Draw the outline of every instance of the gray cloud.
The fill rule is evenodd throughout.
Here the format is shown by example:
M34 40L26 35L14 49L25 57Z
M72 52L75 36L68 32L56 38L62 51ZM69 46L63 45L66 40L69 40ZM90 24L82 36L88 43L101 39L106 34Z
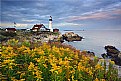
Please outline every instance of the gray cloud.
M53 17L53 23L54 25L59 27L59 25L62 27L72 26L77 27L75 26L80 26L80 24L85 24L89 26L89 25L94 27L101 23L103 24L105 19L109 21L105 21L105 23L107 23L105 26L105 28L107 24L110 26L108 23L112 22L111 24L115 24L115 22L113 23L112 21L116 21L120 22L121 18L121 1L119 0L25 0L2 0L1 3L1 19L2 23L13 23L14 21L20 24L28 24L44 23L47 27L48 21L48 19L50 15ZM96 24L97 25L92 25L92 24ZM98 20L99 22L95 21ZM62 24L63 22L64 24L64 25ZM117 27L119 27L118 25Z

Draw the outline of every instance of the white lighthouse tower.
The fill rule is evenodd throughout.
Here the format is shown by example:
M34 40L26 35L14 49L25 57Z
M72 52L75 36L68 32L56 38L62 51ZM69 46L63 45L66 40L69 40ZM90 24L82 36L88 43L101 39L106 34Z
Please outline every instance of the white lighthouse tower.
M49 28L51 32L53 32L52 25L52 17L50 15L49 22Z

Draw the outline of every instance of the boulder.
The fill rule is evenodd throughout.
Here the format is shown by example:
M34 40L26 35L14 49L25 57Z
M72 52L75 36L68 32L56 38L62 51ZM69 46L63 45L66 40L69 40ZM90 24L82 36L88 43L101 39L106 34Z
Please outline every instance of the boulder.
M80 41L84 38L78 35L79 34L74 34L74 32L68 32L62 35L64 40L69 41L67 42L76 41Z
M108 55L104 53L100 55L105 59L108 58Z
M118 55L120 52L118 49L113 46L108 46L110 45L106 46L105 45L105 49L106 51L108 56L113 57L118 57Z
M64 38L62 37L60 37L60 42L63 43L64 42Z
M118 56L121 60L121 51L118 55Z
M95 53L90 51L87 51L88 55L93 56L95 56Z
M113 58L110 59L116 63L114 64L121 66L121 58L117 57Z
M108 45L109 46L106 46L104 47L106 51L107 52L101 55L103 58L109 58L114 61L116 65L120 65L121 67L121 53L116 47Z

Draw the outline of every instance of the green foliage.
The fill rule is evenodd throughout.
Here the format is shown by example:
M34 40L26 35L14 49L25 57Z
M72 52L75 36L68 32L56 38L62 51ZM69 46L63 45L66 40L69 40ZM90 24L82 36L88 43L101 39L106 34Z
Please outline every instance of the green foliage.
M17 35L15 32L1 32L0 34L7 37L13 37Z
M118 77L117 69L113 68L114 62L109 60L109 64L108 68L106 65L106 61L104 59L100 59L100 63L99 61L99 58L95 57L94 57L93 61L89 56L86 56L85 52L80 52L77 50L73 50L69 48L65 47L60 47L57 45L50 45L45 43L40 46L34 46L33 48L29 48L32 46L29 42L25 41L26 42L21 43L21 45L17 44L20 42L17 40L13 39L9 41L8 42L6 46L2 46L1 59L2 59L1 64L2 62L2 75L5 75L9 81L45 81L120 81L120 79Z
M30 47L30 42L24 41L22 44L25 46Z

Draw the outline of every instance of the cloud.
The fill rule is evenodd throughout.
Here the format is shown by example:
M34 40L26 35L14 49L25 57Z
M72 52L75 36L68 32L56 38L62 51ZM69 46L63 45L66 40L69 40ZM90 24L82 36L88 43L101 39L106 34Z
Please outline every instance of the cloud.
M71 27L74 27L83 26L83 24L74 23L62 22L64 23L60 23L53 25L56 27L69 27L67 26Z
M121 9L116 9L118 10L114 10L112 11L114 14L121 15Z
M23 19L22 21L27 23L38 22L38 20L29 20Z
M42 23L48 26L48 19L50 15L53 17L53 26L55 26L62 27L60 26L66 27L66 26L70 27L71 26L76 27L83 25L79 23L88 24L89 22L93 22L95 24L101 24L95 21L97 21L97 20L102 21L106 19L108 19L109 20L104 22L107 23L109 23L111 20L111 22L116 20L116 22L118 18L120 23L121 15L121 1L119 0L25 0L2 0L1 5L1 19L2 23L8 22L9 23L14 22L24 24L33 24ZM26 25L22 25L21 27L26 27ZM88 27L90 25L89 23ZM92 21L93 19L94 21Z
M82 20L91 20L89 19L98 20L111 19L119 18L121 15L121 11L120 6L121 8L121 2L117 3L116 3L106 6L108 7L97 9L99 10L88 11L90 12L85 12L78 16L71 16L66 19L69 23L70 22Z
M92 13L94 14L91 13L87 15L84 15L72 17L68 18L67 21L70 22L78 20L86 20L93 19L97 20L104 19L109 19L114 17L110 17L110 15L108 13L104 12L100 12L98 13Z
M15 27L16 25L16 28L32 28L33 26L33 24L26 24L20 23L16 23ZM4 28L9 28L10 26L10 28L15 26L13 25L15 24L7 22L5 23L1 23L1 27Z

